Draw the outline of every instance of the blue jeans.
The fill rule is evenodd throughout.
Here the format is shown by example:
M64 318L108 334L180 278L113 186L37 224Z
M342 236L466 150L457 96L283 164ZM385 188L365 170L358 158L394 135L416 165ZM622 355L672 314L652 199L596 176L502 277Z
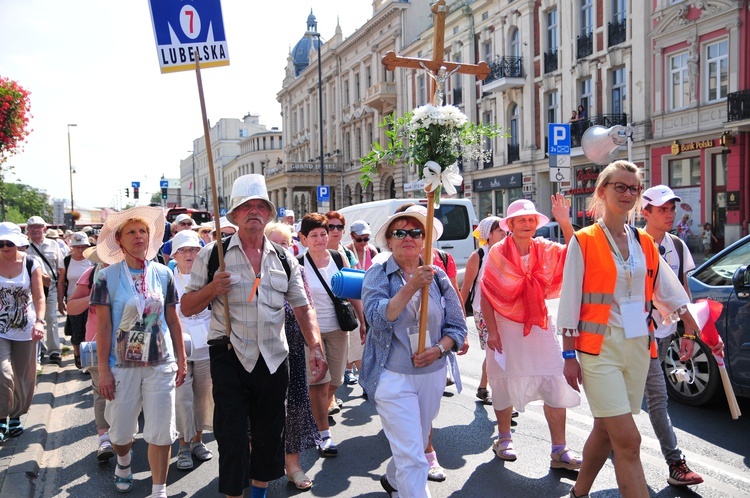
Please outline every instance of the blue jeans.
M658 349L658 358L650 360L649 369L646 382L645 393L646 404L652 426L660 445L663 456L668 464L685 458L678 446L675 435L667 409L667 403L668 397L666 387L666 383L660 362L665 359L672 337L661 338L657 339Z

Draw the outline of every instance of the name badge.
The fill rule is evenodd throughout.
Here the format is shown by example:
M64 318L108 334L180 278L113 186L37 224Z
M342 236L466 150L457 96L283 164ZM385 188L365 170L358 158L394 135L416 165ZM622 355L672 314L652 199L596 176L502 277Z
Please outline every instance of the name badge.
M648 336L648 327L646 319L647 315L644 308L644 304L642 298L624 299L619 304L621 317L626 338L634 338Z

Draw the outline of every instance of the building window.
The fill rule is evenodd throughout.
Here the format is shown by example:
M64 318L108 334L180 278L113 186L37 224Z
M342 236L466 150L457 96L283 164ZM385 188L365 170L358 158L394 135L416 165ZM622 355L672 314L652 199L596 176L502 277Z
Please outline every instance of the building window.
M670 110L675 110L687 107L689 100L689 84L688 61L688 53L683 53L670 57Z
M558 22L557 11L558 10L554 9L546 13L547 21L547 47L548 51L556 51L558 46Z
M344 91L344 105L347 106L350 104L350 95L349 84L348 79L344 79L342 82L343 87Z
M580 34L577 38L577 58L582 58L592 54L593 52L593 0L581 0L580 17Z
M365 79L366 87L369 89L372 85L372 74L371 66L366 66L365 71Z
M482 60L486 61L490 61L493 59L492 44L492 40L488 40L482 43Z
M362 132L361 128L357 127L355 131L355 142L356 158L358 159L362 157Z
M624 101L626 97L626 93L625 68L623 67L612 70L612 90L611 97L612 113L615 114L620 115L624 113Z
M351 136L349 132L346 132L344 136L344 144L343 142L344 150L344 160L348 162L349 161L351 161Z
M453 29L453 35L457 35L459 33L460 29L460 27L459 26L455 26Z
M452 100L453 104L457 106L463 104L462 74L456 73L453 77L453 96ZM454 56L454 62L461 64L461 57L459 53Z
M360 74L356 73L354 77L354 86L355 102L357 102L361 100L360 89Z
M487 12L483 12L481 16L481 20L484 21L488 19L489 17L489 13Z
M694 157L689 157L680 159L670 160L668 164L669 174L669 186L674 189L684 187L692 187L699 186L701 182L701 161L699 156Z
M521 53L520 34L518 28L512 28L510 39L510 56L515 57L521 57Z
M612 21L608 23L609 46L613 46L624 42L626 38L626 17L627 13L626 0L612 0L612 13L613 11Z
M551 92L547 94L547 123L557 123L558 93L556 92Z
M725 99L727 95L728 83L728 41L725 40L720 42L708 45L706 48L706 73L707 81L706 86L707 90L706 101L713 102Z
M519 120L519 109L516 104L512 104L510 109L509 134L510 136L508 140L508 163L520 160L519 133L520 133Z
M417 106L423 106L426 102L426 80L424 75L417 76L417 93L416 98L417 102Z
M249 131L246 129L239 129L239 137L242 138L247 138L249 135Z
M590 118L591 116L590 112L591 104L593 100L592 89L592 78L587 78L580 81L580 103L584 108L587 117Z

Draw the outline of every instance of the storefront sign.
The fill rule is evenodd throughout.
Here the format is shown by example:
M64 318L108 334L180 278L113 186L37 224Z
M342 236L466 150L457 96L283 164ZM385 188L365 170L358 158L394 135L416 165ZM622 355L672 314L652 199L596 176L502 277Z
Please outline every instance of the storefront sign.
M489 191L501 189L521 188L523 177L521 173L514 173L516 174L498 176L482 179L474 180L473 185L473 190L477 192Z
M707 140L680 144L675 140L671 147L671 153L674 155L678 155L682 152L685 152L703 149L715 147L715 143L714 139L709 139Z
M726 206L728 210L736 210L740 208L740 191L729 191L725 194L727 194L727 206Z
M593 193L595 189L595 185L602 167L600 166L588 166L586 167L577 167L575 172L574 183L573 187L567 193L571 195L583 195Z

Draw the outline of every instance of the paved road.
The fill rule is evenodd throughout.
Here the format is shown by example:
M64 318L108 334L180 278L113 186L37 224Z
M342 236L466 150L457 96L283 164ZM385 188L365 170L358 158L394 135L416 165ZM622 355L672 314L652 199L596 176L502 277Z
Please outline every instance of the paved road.
M465 390L459 396L453 387L447 388L436 426L434 441L441 463L450 474L445 482L429 484L433 497L565 497L577 473L549 469L549 437L541 405L530 406L521 415L513 437L520 453L518 461L506 464L494 457L490 449L496 428L491 409L477 403L474 397L482 358L472 326L473 349L460 360ZM95 458L96 443L89 378L73 368L69 355L58 373L53 366L42 378L41 394L39 404L53 405L38 479L30 480L15 473L4 481L0 493L1 497L114 496L112 478L114 462L99 464ZM652 496L663 497L701 496L714 497L750 496L750 442L750 422L746 416L732 422L725 404L696 409L672 403L670 409L679 440L691 466L703 475L707 482L688 491L666 485L667 469L645 412L635 417L643 435L642 458ZM316 481L308 496L373 498L386 496L378 483L390 453L373 405L362 398L360 386L344 387L338 393L345 403L332 432L339 445L340 457L322 460L314 450L302 454L303 469ZM168 479L169 496L217 496L217 459L199 465L189 473L175 469L173 457ZM568 440L571 447L580 450L592 426L592 419L585 399L582 406L568 412ZM144 497L150 494L145 444L139 437L134 447L135 486L129 497ZM608 462L595 484L592 497L618 497L613 466ZM269 497L304 495L281 479L271 483ZM0 449L0 471L7 464L9 447ZM741 409L750 415L750 402L741 399ZM216 442L207 434L208 446L216 453ZM30 437L39 427L22 437Z

